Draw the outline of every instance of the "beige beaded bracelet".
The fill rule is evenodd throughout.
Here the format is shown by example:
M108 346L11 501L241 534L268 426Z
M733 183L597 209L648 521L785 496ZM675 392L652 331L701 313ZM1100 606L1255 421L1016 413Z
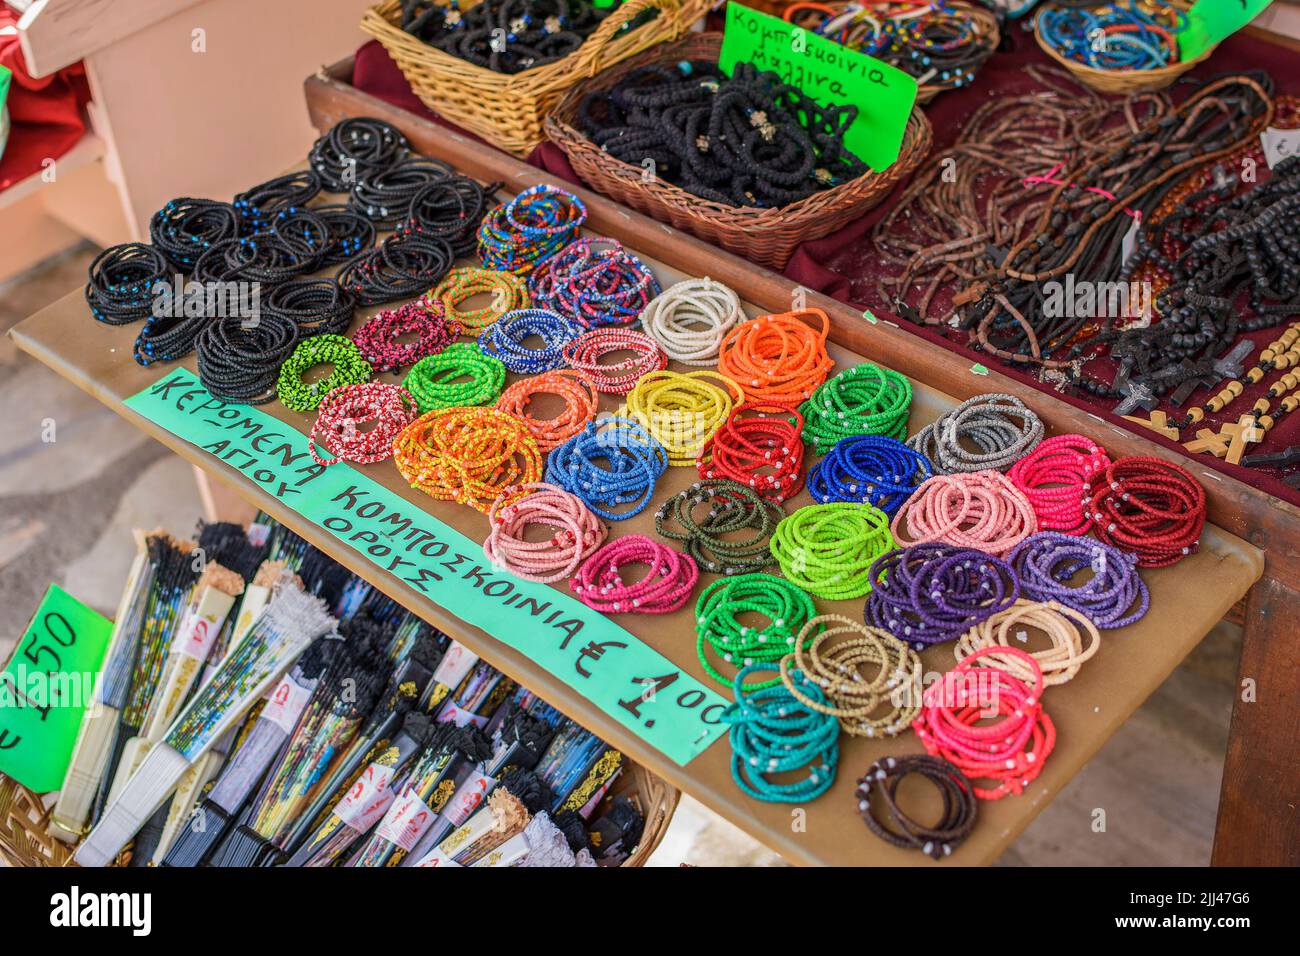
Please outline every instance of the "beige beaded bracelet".
M1082 664L1095 655L1100 645L1100 634L1095 624L1081 612L1054 601L1038 602L1019 599L1013 606L977 624L959 638L954 647L955 658L960 662L982 647L1013 647L1012 638L1024 643L1028 641L1027 628L1034 628L1044 632L1052 642L1052 647L1030 653L1041 666L1043 683L1047 686L1064 684L1076 676ZM1012 655L993 653L977 658L976 666L997 667L1024 681L1032 681L1035 677L1025 663Z

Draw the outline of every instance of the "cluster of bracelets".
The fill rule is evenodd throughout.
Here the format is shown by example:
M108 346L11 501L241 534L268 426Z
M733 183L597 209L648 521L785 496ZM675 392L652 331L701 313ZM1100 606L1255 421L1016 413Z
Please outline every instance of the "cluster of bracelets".
M897 541L924 542L936 541L962 548L981 550L994 556L1003 556L1037 529L1036 517L1028 499L1005 475L992 470L933 476L921 484L894 517L891 529Z
M695 465L708 440L730 416L734 406L744 400L743 392L735 383L716 372L702 370L683 373L664 370L644 374L627 394L620 414L641 423L668 453L669 464L675 466Z
M631 534L618 538L599 548L586 559L571 580L570 585L578 600L593 609L607 613L665 614L678 610L689 600L700 573L692 558L642 535ZM622 579L620 572L625 566L642 564L649 566L649 572L639 581L629 584Z
M686 366L716 366L722 341L736 324L745 320L737 293L724 285L704 276L698 279L686 279L669 286L647 305L639 318L645 332L657 341L667 357Z
M261 306L262 317L271 316L290 320L297 325L303 337L324 333L344 335L351 324L357 305L355 299L334 280L330 279L300 279L288 281L274 287Z
M459 267L450 271L439 284L426 294L425 300L430 306L439 308L449 321L457 324L468 333L476 333L496 322L503 316L511 312L528 307L531 301L525 280L511 273L473 267ZM491 303L477 309L460 310L459 306L471 298L485 293L491 297Z
M362 253L347 262L338 273L337 282L363 305L376 305L413 297L441 281L453 265L455 256L450 246L443 239L417 234L391 234L378 247Z
M628 519L640 513L649 504L657 481L668 467L668 456L663 446L637 422L615 417L604 421L590 423L580 432L551 451L546 460L546 480L563 488L578 497L599 517L612 521ZM626 510L614 511L627 505Z
M328 466L344 460L360 464L371 464L392 458L394 440L417 417L418 411L413 397L401 386L378 382L346 385L331 391L321 403L308 440L308 448L314 460L319 464ZM323 447L333 457L325 458L318 450Z
M414 364L424 357L439 353L452 344L461 333L461 328L447 321L441 312L429 310L415 303L408 303L397 309L380 311L356 330L352 337L364 357L378 372L396 371Z
M337 193L346 193L360 177L391 167L408 152L409 144L403 134L387 123L367 117L354 117L343 119L315 141L309 153L308 160L311 168L320 178L325 189Z
M811 594L830 600L841 600L861 597L872 589L872 569L877 560L890 553L895 546L886 514L869 505L852 503L833 503L803 507L783 519L776 527L769 548L785 576Z
M189 271L202 253L213 244L237 237L241 228L240 217L231 204L212 200L191 198L176 198L168 202L151 217L149 225L150 243L153 249L162 254L175 269L182 272Z
M978 649L926 689L922 711L913 726L926 752L949 761L971 779L997 781L995 788L974 788L976 797L994 801L1010 794L1020 794L1040 773L1055 744L1055 727L1042 705L1043 678L1036 658L1017 648L985 648ZM1028 683L997 667L979 667L980 658L995 655L1016 660L1031 676ZM989 722L989 713L998 715Z
M1150 600L1147 585L1136 572L1136 557L1092 538L1068 536L1057 532L1041 532L1027 538L1008 555L1007 559L1014 569L1024 596L1036 601L1055 601L1081 612L1100 628L1118 628L1136 622L1147 612ZM1092 573L1082 578L1077 576L1088 568Z
M1029 652L1039 666L1045 687L1063 684L1076 677L1083 663L1092 658L1100 647L1100 635L1097 625L1086 615L1061 603L1028 601L1022 599L1010 608L983 621L961 636L954 645L954 653L958 661L968 658L977 650L988 647L995 652L974 659L976 666L999 668L1026 682L1034 677L1020 656L996 652L1001 648L1017 648L1009 642L1014 638L1023 645L1028 642L1027 628L1033 628L1045 634L1052 645L1044 650Z
M985 394L972 397L921 429L908 440L908 445L922 454L932 463L936 474L980 471L986 469L1004 471L1037 446L1044 434L1044 426L1040 419L1017 398L1003 394ZM966 443L973 444L977 450L971 450Z
M546 184L538 184L486 214L478 231L478 250L481 261L489 269L523 276L531 272L541 263L553 256L575 239L587 217L587 209L575 195Z
M955 548L944 544L925 543L890 552L877 559L868 571L871 589L864 611L865 623L884 629L919 650L928 645L952 640L983 620L1013 605L1020 595L1020 585L1009 563L978 550Z
M464 176L453 175L431 181L421 187L410 198L406 219L396 224L394 232L399 235L419 235L440 238L451 247L457 258L467 258L473 255L477 247L479 226L492 205L491 196L501 184L482 185Z
M862 434L883 435L901 440L905 438L912 396L911 384L904 376L870 363L863 363L842 371L822 384L798 409L804 418L803 438L818 455L824 455L842 438Z
M793 649L780 663L781 679L789 693L808 709L837 718L843 730L853 736L893 737L905 730L920 711L922 699L922 663L916 652L880 628L866 627L842 616L829 614L808 621L794 643ZM821 690L824 703L810 698L800 688L806 679Z
M172 268L161 252L151 246L139 243L128 243L107 248L98 254L90 265L85 297L93 317L100 322L112 325L125 325L150 315L155 294L154 287L157 283L170 284Z
M351 340L338 335L322 334L302 340L280 368L276 388L279 399L286 407L299 412L314 412L330 392L342 386L363 383L371 380L372 368ZM333 366L327 376L308 385L304 380L303 373L319 364Z
M401 475L415 488L438 500L449 500L468 505L483 513L524 496L524 488L542 480L542 456L526 427L514 417L489 407L433 409L413 422L393 440L394 460Z
M835 364L825 350L830 327L829 317L821 309L804 309L796 312L776 315L764 315L735 327L721 343L717 371L738 383L749 401L764 401L788 405L796 405L810 398ZM807 324L814 319L819 323L817 329Z
M505 367L499 359L485 354L475 346L468 343L455 342L436 354L421 359L407 372L402 384L415 398L422 413L437 409L492 404L501 393L505 378ZM456 381L467 376L468 381Z
M618 328L598 328L585 332L564 346L563 355L565 363L600 393L626 395L641 377L651 372L665 370L668 359L653 338L640 331ZM630 351L633 356L616 363L601 362L604 357Z
M706 644L723 663L738 669L758 662L775 663L788 654L798 634L808 631L805 640L814 639L821 628L806 629L805 625L817 615L815 604L805 591L783 578L763 573L751 573L722 578L705 588L696 604L697 653L703 669L723 686L732 687L733 679L720 673L706 652ZM782 678L777 677L749 685L749 689L759 689L780 684ZM750 622L763 617L768 622L757 626L741 623L742 616Z
M706 442L697 460L697 469L702 479L726 478L750 487L762 497L779 503L798 494L804 483L802 471L804 447L801 435L803 424L802 416L795 409L782 405L746 402L733 409L732 414Z
M385 168L366 172L358 177L350 192L348 206L381 228L391 228L407 220L414 197L430 185L442 183L457 174L446 163L417 155L409 155Z
M1089 487L1094 476L1103 471L1111 464L1105 449L1082 435L1064 434L1046 439L1011 466L1006 475L1025 495L1033 509L1040 529L1059 531L1071 535L1085 535L1092 526L1092 519L1086 508L1085 489Z
M1136 555L1138 567L1162 567L1170 565L1197 549L1206 518L1206 498L1204 490L1188 471L1180 466L1154 457L1135 456L1118 459L1094 478L1086 507L1094 524L1094 532L1102 542L1114 545Z
M596 416L598 397L596 390L577 373L570 369L558 369L518 380L503 392L495 404L497 408L520 419L528 428L543 453L548 453L582 431ZM563 409L553 418L539 418L530 413L529 408L533 400L542 395L555 395L563 402Z
M237 317L217 317L203 326L195 339L196 366L202 384L215 398L225 401L259 405L276 398L281 366L292 354L300 339L300 327L293 321L275 313L264 313L256 323Z
M859 435L840 439L809 472L808 483L811 496L819 503L854 502L871 504L892 517L932 474L930 462L899 440L881 435Z
M555 312L538 308L529 308L507 313L498 321L486 327L479 335L477 341L478 347L484 355L499 360L509 371L525 375L535 375L558 368L564 363L564 347L582 332L577 325ZM541 343L535 347L526 343L535 336Z
M1128 0L1091 8L1069 6L1045 8L1037 17L1036 28L1045 43L1064 57L1100 70L1130 71L1156 69L1179 60L1178 35L1189 25L1185 10L1161 0Z
M775 563L768 546L771 535L783 516L780 506L761 497L747 486L725 479L706 479L671 497L660 507L655 516L655 531L668 539L685 542L687 552L703 570L728 575L759 572ZM701 518L696 517L695 508L707 504L709 511ZM746 532L740 539L734 536Z
M978 815L973 785L961 770L942 758L928 755L906 755L885 758L872 764L858 783L855 793L858 810L869 830L882 840L902 849L916 849L936 860L949 856L973 831ZM897 790L902 780L909 775L916 775L930 782L940 793L943 810L938 820L933 825L916 821L902 811L898 805Z
M615 240L602 237L584 238L575 240L539 266L529 278L530 293L537 304L551 308L587 329L626 325L635 321L647 305L661 290L649 267Z
M767 802L800 803L820 796L832 786L839 764L839 723L833 716L804 707L781 682L774 685L769 680L751 681L751 677L780 671L777 664L756 662L741 669L732 686L736 701L723 712L722 721L730 725L729 738L732 748L731 775L741 790L749 796ZM804 697L824 706L827 699L818 686L798 673L793 676ZM806 769L803 779L791 780L792 773Z
M489 531L483 546L485 555L493 564L525 580L550 583L571 578L581 563L604 543L609 530L578 498L558 487L547 483L533 483L518 489L506 489L509 494L497 499L488 512ZM527 540L526 532L529 527L541 525L554 531L549 539L534 541ZM517 491L522 491L525 495L506 503Z

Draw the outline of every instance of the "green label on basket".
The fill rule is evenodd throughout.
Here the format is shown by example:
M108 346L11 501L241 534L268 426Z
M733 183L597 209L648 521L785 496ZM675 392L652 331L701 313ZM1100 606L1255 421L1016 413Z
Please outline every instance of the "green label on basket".
M729 76L737 63L749 62L761 70L773 71L822 106L853 105L859 111L847 131L844 139L847 149L879 173L897 160L917 93L916 79L889 64L826 39L780 19L731 2L727 6L724 35L718 67Z
M127 400L124 404L238 472L306 520L320 526L360 556L461 619L524 654L679 765L685 765L727 730L719 719L727 701L613 621L551 586L524 581L492 566L478 544L344 462L326 468L313 463L303 433L251 406L228 404L210 396L192 372L178 368Z
M1272 0L1197 0L1189 10L1187 27L1178 35L1180 59L1184 61L1193 59L1246 25L1270 4Z
M93 691L113 627L107 618L85 606L56 585L51 585L29 624L20 635L12 657L0 676L0 771L38 793L61 789L86 707L91 703Z

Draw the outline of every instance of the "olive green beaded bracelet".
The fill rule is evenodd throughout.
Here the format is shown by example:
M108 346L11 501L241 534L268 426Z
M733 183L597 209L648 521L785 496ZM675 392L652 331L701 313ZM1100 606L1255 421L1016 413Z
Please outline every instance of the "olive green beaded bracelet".
M365 383L371 379L372 368L352 341L340 335L325 333L302 340L281 367L277 383L278 398L286 407L299 412L314 412L331 391L339 387ZM303 373L314 366L327 364L333 366L328 376L309 385L303 379Z
M768 543L771 533L784 515L780 505L766 500L749 487L728 479L706 479L693 484L664 503L655 514L655 532L669 539L685 542L687 552L704 571L731 575L760 571L775 564ZM710 506L707 514L697 520L695 507L702 504ZM753 532L740 540L728 539L726 535L744 531Z
M905 439L912 394L910 382L902 374L868 363L863 363L842 371L821 385L798 409L804 418L803 441L814 446L815 454L824 455L842 438L859 435L882 435L900 440Z
M869 567L879 557L895 548L888 517L882 510L868 504L838 502L803 507L778 523L770 544L771 550L786 578L813 595L830 600L840 600L861 597L873 589Z
M475 345L467 343L454 343L438 354L427 356L414 365L403 380L403 386L416 398L421 414L440 408L463 407L491 404L500 396L505 380L505 366L499 359L486 355ZM469 381L460 382L454 381L466 375L470 376Z
M791 652L798 634L818 612L809 595L789 581L769 574L755 573L719 579L701 593L696 606L697 653L704 671L725 687L732 687L735 681L719 672L706 652L706 643L725 663L734 665L737 670L752 663L779 661ZM747 690L764 689L782 682L778 676L753 685L746 685ZM766 618L768 623L758 626L741 624L742 615L748 621L756 616ZM804 636L806 645L816 639L822 629L819 625Z

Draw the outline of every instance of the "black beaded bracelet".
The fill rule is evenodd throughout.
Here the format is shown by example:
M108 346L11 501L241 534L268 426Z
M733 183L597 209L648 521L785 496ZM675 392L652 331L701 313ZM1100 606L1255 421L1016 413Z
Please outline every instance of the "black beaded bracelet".
M400 160L409 150L409 144L404 135L393 126L381 120L365 117L354 117L342 120L314 142L308 157L311 168L319 177L324 189L338 193L347 193L364 177L385 169Z
M152 216L149 224L150 240L153 247L161 253L173 267L182 272L189 272L199 256L214 243L239 236L240 216L232 204L205 199L189 198L178 198L170 201Z
M204 325L195 341L197 368L201 383L213 396L223 401L250 404L264 404L276 397L279 370L304 334L297 323L284 315L264 310L256 319L220 316Z
M428 184L419 190L411 200L408 218L396 227L396 233L426 235L442 239L448 243L458 258L472 257L477 248L477 232L485 214L496 205L491 197L502 184L494 183L485 186L472 179L457 175L444 180Z
M455 175L454 170L445 163L419 156L412 156L383 170L368 174L359 179L349 196L348 205L354 211L365 216L378 226L390 227L406 219L409 215L412 199L422 188Z
M276 214L304 206L321 192L322 184L320 176L312 170L303 170L278 177L253 187L235 196L232 204L241 216L241 232L246 236L269 229Z
M124 325L150 315L154 298L154 286L161 281L170 285L172 268L161 252L144 243L125 243L107 248L97 255L89 267L87 284L84 291L86 300L95 319L110 325Z
M322 266L338 265L373 246L378 232L370 219L343 204L331 204L312 207L311 211L324 222L329 233L329 240L321 262Z
M350 325L357 305L356 299L333 278L295 279L275 286L262 304L262 314L293 322L299 329L303 337L324 333L344 334Z
M978 810L972 784L959 768L939 757L926 755L909 755L900 757L887 757L871 766L859 782L855 792L859 811L869 829L878 837L895 846L906 849L918 849L937 860L948 855L968 837L975 826ZM939 820L933 825L921 824L902 812L895 798L901 779L910 774L917 774L929 781L940 791L943 807ZM872 806L883 807L883 816L889 823L882 822L873 811Z
M361 254L344 265L336 277L340 286L352 294L360 305L376 305L412 297L437 285L454 264L455 256L450 246L440 238L416 234L392 234L377 248Z

